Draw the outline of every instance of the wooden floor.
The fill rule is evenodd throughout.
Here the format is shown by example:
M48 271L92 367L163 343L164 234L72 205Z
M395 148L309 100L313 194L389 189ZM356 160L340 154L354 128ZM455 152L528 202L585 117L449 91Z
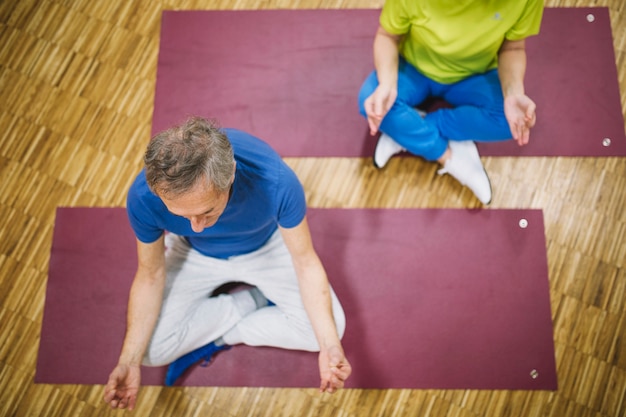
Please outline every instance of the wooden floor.
M141 167L142 154L150 134L162 9L380 8L384 0L168 0L0 0L0 416L104 416L122 413L109 411L102 400L103 386L33 384L56 206L124 206L126 190ZM316 389L212 388L143 388L135 416L405 416L467 417L474 416L541 416L562 417L626 415L626 158L484 158L495 192L492 208L540 208L544 210L559 388L557 392L495 391L345 390L334 395L320 395ZM477 207L477 202L468 191L446 178L436 178L436 166L415 158L394 159L382 173L374 170L369 159L291 158L287 160L302 180L312 207ZM621 91L622 108L626 108L626 12L623 0L547 0L547 6L609 6Z

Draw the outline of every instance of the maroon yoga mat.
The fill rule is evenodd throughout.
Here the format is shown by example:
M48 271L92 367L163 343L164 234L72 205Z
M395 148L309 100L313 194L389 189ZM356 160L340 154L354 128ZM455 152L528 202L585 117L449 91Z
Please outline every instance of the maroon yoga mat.
M557 387L542 211L536 210L387 209L310 209L308 215L315 245L347 315L347 329L342 343L354 369L347 388L527 389L553 390ZM40 346L35 381L41 383L104 384L116 362L124 336L126 304L136 262L134 239L123 208L58 208L54 232ZM190 386L318 387L317 354L241 345L220 353L209 367L195 367L179 383ZM165 368L144 368L143 384L162 385Z
M305 156L370 157L377 139L369 135L366 121L358 114L357 96L361 83L373 68L372 43L380 11L375 9L343 10L175 11L165 11L162 16L161 38L152 131L156 133L194 114L217 119L224 127L236 127L260 136L286 157ZM538 121L532 132L531 143L521 148L512 142L479 145L482 155L507 156L626 156L626 141L608 8L546 8L540 35L528 39L527 93L536 101Z

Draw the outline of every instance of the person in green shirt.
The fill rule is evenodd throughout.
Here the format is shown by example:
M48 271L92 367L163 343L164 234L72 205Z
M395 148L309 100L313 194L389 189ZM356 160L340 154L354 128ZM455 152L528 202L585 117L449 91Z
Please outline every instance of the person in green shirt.
M543 10L543 0L387 0L383 7L374 41L374 57L375 69L364 82L359 94L359 111L367 119L372 136L381 131L374 155L374 164L381 169L395 153L406 151L443 165L438 174L448 173L470 189L483 204L490 204L492 196L491 184L480 160L475 141L499 141L513 139L521 146L528 143L530 130L536 122L535 103L525 94L524 79L526 67L525 38L539 33ZM431 97L441 98L451 105L426 114L418 107Z

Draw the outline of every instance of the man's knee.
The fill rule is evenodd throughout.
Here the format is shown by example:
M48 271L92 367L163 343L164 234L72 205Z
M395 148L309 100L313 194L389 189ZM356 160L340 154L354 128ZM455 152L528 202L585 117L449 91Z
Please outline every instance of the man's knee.
M346 325L346 319L344 311L341 305L338 300L333 304L333 312L335 323L340 340L345 333Z
M155 367L167 365L177 359L176 352L170 347L163 343L155 343L153 339L149 345L144 355L142 363L145 366Z

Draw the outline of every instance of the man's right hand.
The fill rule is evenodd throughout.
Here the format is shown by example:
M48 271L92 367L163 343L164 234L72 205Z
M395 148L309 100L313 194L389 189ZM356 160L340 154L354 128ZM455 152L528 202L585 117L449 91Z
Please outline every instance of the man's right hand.
M109 377L108 383L105 388L104 400L114 409L127 409L132 410L135 405L140 385L141 378L139 365L134 365L118 364Z
M365 100L364 105L370 130L372 136L376 134L383 119L389 110L393 105L397 97L397 89L393 88L386 88L380 85L379 85L373 93Z

